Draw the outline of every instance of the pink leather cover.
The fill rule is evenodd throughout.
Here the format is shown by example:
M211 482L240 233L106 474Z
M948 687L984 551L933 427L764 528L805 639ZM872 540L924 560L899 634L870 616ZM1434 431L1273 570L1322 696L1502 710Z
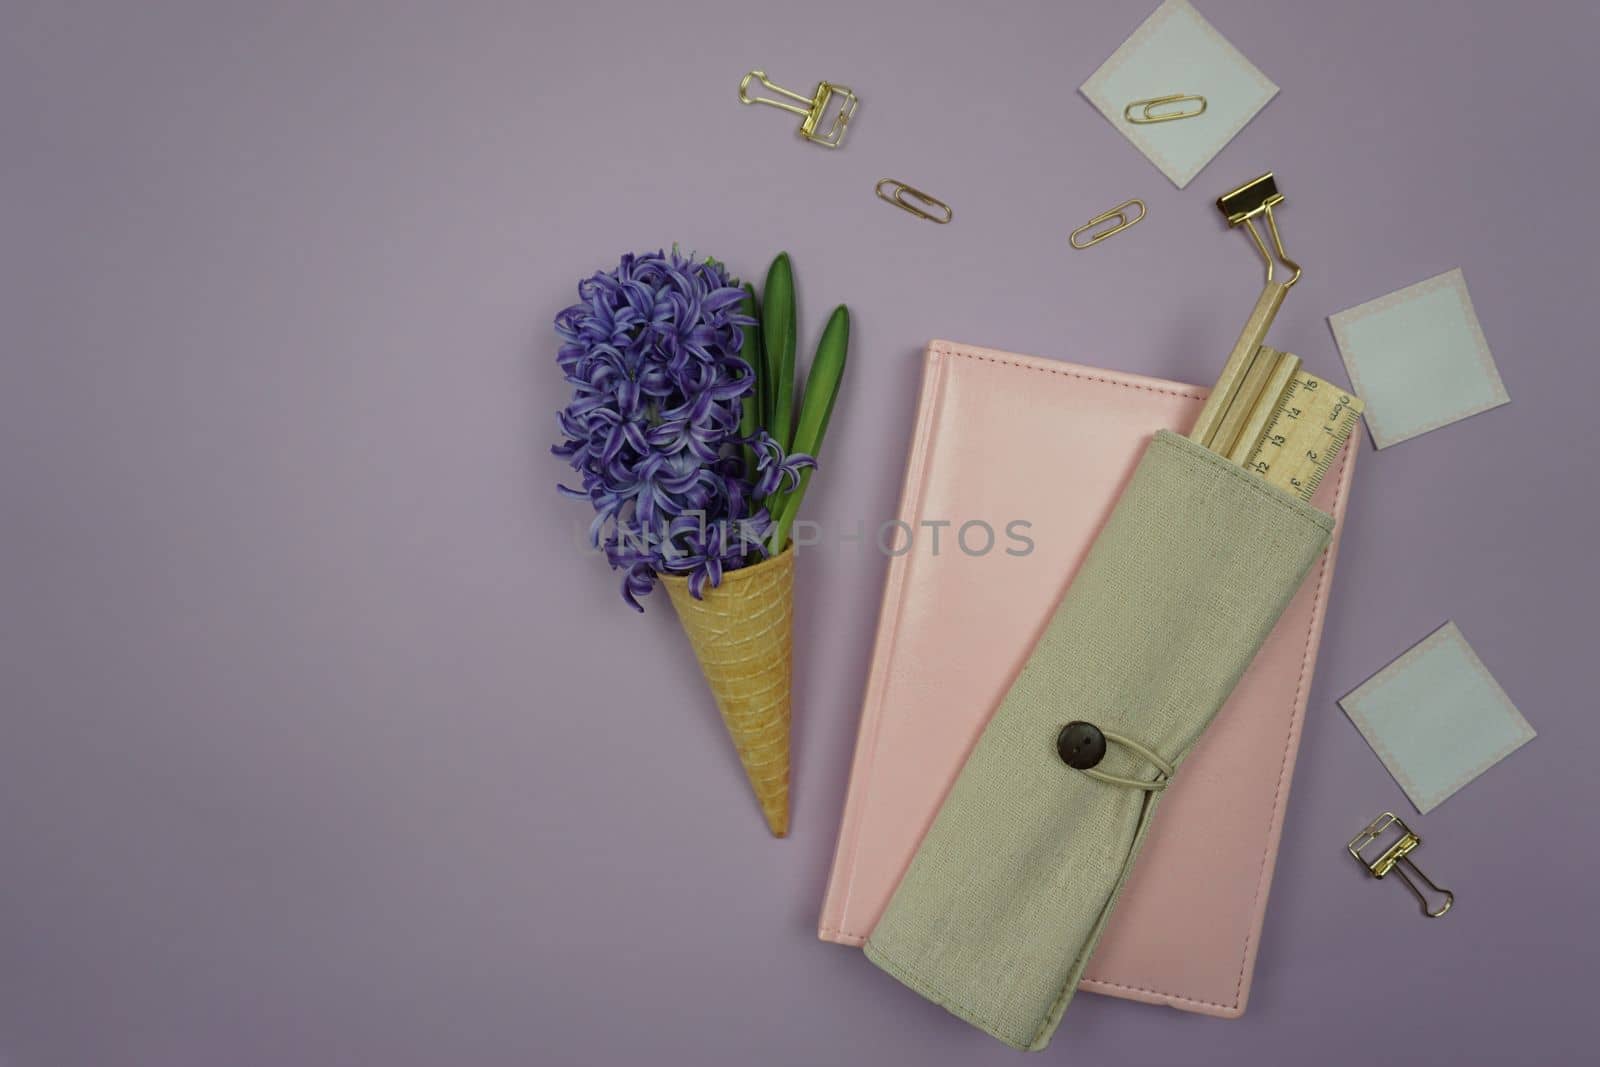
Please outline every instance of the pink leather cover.
M890 562L841 830L818 931L822 939L859 946L874 927L965 758L1021 666L1156 429L1189 430L1207 390L1171 382L935 340L927 351L922 396L898 517L916 532L911 549ZM1237 1017L1246 1003L1339 537L1337 525L1332 541L1229 700L1174 779L1080 988L1221 1017ZM1312 502L1342 521L1356 450L1354 438ZM963 523L981 519L997 532L996 547L984 554L982 527L970 528L965 553L956 538ZM1032 553L1007 555L1024 546L1005 532L1014 519L1031 523ZM928 522L946 521L935 553Z

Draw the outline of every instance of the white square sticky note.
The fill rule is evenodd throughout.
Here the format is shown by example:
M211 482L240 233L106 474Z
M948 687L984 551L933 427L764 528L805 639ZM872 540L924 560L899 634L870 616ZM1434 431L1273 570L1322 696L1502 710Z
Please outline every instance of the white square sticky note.
M1329 321L1353 386L1366 404L1366 420L1376 447L1384 448L1510 401L1476 315L1461 271L1456 269L1329 317Z
M1278 88L1185 0L1166 0L1079 89L1086 98L1179 188L1185 187L1277 93ZM1132 123L1125 117L1128 104L1176 94L1205 97L1205 111L1191 118L1147 124ZM1189 110L1196 104L1162 106L1153 113L1170 113L1174 106Z
M1475 654L1455 624L1450 621L1341 700L1342 707L1421 813L1425 814L1534 736L1535 732Z

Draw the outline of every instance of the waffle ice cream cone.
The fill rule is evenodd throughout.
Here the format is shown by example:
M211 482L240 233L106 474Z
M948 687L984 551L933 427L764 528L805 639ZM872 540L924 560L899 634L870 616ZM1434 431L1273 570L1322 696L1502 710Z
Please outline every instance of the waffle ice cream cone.
M773 836L786 837L789 821L791 669L794 552L792 548L758 564L725 573L718 587L706 586L699 601L689 593L687 578L664 575L661 579L688 637Z

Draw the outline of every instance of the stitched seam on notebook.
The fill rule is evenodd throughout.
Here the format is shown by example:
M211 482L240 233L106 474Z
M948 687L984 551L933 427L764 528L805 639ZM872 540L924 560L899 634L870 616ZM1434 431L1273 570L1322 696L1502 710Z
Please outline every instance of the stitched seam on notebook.
M948 355L992 363L1024 370L1075 378L1080 380L1193 399L1204 399L1206 394L1189 391L1179 391L1110 378L1085 374L1064 368L1042 367L934 343L934 349Z
M1211 1007L1228 1010L1237 1009L1237 1003L1231 1004L1205 1000L1168 992L1164 990L1128 985L1103 979L1085 979L1079 982L1079 988L1095 987L1113 988L1159 996L1175 1001L1198 1006Z
M1031 370L1091 382L1198 400L1206 398L1204 393L1173 390L1110 378L1085 374L1064 368L1040 367L994 356L985 355L944 343L935 342L930 345L930 349L943 355L980 361L1022 370ZM855 857L860 827L852 827L851 874L844 890L845 900L840 910L848 914L849 899L856 879ZM868 770L867 792L863 799L864 811L872 794L872 778L876 767L878 731L882 728L875 713L875 722L872 755L867 764ZM819 932L838 934L864 942L871 932L857 932L844 929L841 922L837 928L825 928ZM944 382L941 377L939 403L943 401ZM920 485L916 499L919 507L923 494ZM899 609L897 605L896 619L898 628ZM929 426L929 437L935 427Z

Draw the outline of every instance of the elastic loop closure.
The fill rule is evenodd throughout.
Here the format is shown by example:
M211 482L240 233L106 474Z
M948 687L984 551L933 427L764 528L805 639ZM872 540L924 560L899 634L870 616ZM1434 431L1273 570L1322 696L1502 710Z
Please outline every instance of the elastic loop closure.
M1159 777L1151 782L1110 774L1093 768L1081 770L1081 773L1108 784L1154 792L1165 788L1175 771L1173 765L1145 746L1134 740L1109 731L1100 731L1107 741L1120 745L1146 760L1158 769Z

